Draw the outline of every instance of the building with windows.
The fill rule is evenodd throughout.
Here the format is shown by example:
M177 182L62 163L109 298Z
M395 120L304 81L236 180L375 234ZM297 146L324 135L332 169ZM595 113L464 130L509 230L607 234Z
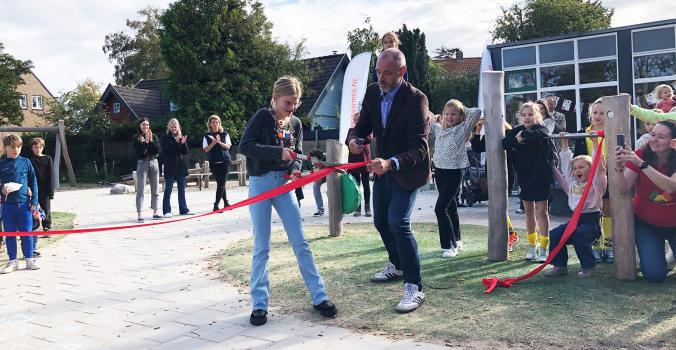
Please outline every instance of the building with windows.
M567 131L573 132L589 125L587 115L589 105L599 97L627 93L632 96L632 103L648 108L653 107L657 101L653 95L654 88L660 84L669 84L676 89L676 19L661 21L580 33L493 45L489 46L494 69L505 71L505 104L507 121L516 124L516 115L522 103L552 95L557 97L556 110L565 114Z
M42 126L48 124L42 114L49 111L49 106L48 101L55 99L52 94L37 76L32 71L28 74L22 74L23 84L16 87L20 97L18 102L22 110L24 120L21 125L25 127Z

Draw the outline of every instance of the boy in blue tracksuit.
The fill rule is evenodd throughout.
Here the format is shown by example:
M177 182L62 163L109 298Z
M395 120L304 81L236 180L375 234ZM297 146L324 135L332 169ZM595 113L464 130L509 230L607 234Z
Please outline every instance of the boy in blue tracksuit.
M0 160L0 179L4 201L2 208L2 216L5 232L32 231L33 218L32 213L33 209L38 207L38 190L35 172L30 160L19 155L23 144L21 138L15 135L10 135L3 138L3 142L6 158ZM17 244L15 235L6 238L7 251L9 256L9 261L0 273L9 273L18 270L17 253ZM29 236L21 236L22 253L26 259L26 269L31 270L39 269L33 257L33 238ZM22 185L18 190L8 192L7 183L17 183ZM32 196L29 196L28 188L32 191Z

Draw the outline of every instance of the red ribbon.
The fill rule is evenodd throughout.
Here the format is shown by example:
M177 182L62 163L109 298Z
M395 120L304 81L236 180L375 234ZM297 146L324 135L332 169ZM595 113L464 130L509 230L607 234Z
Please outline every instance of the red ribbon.
M342 164L324 168L320 170L301 177L296 180L287 183L279 187L218 210L198 215L172 220L165 220L151 223L106 227L99 227L78 229L62 230L53 230L45 232L50 235L62 235L83 233L112 231L162 225L189 220L191 220L232 210L258 202L266 200L316 181L324 177L337 170L349 170L364 166L370 162L365 162ZM0 232L0 236L33 236L46 233L30 232L23 231L19 232Z
M517 278L510 278L500 279L495 277L482 279L482 283L486 287L485 294L490 294L498 287L512 287L516 282L530 278L543 270L566 244L568 239L572 235L576 228L585 202L591 189L592 183L601 158L602 152L600 150L603 145L603 140L604 134L601 130L597 135L602 138L597 151L594 157L589 177L577 206L572 216L565 229L561 239L557 246L551 249L546 261L539 266L528 273Z

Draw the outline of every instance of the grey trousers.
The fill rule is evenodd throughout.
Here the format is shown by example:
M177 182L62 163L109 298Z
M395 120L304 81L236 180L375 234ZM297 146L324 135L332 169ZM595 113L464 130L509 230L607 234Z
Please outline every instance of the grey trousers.
M138 160L136 175L137 173L136 186L136 206L138 214L142 211L144 195L144 190L147 177L150 181L151 193L151 208L156 211L158 207L158 201L159 193L158 195L159 179L159 169L158 162L155 158L154 160Z

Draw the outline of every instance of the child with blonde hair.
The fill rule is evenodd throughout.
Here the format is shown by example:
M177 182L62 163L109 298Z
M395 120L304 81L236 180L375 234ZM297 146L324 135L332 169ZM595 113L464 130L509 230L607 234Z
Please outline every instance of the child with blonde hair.
M600 218L603 201L603 195L606 191L607 183L606 169L603 158L596 170L591 189L584 203L581 215L575 230L566 243L573 245L581 265L581 269L576 276L583 278L591 276L595 271L595 260L592 249L592 243L601 236ZM561 138L562 148L560 152L561 172L555 167L551 167L561 187L568 196L568 204L572 211L576 209L589 178L592 165L592 156L586 155L580 155L574 158L568 147L568 139ZM551 261L552 268L544 274L551 277L567 274L568 251L565 244ZM549 232L552 246L558 245L568 224L561 225ZM598 144L593 142L593 153L598 152Z
M462 246L457 208L457 197L462 180L463 169L470 166L465 145L481 115L481 111L477 108L466 108L459 100L451 99L444 105L441 123L430 122L431 130L435 136L435 147L432 159L435 172L436 183L439 193L435 207L435 213L438 221L440 241L442 250L442 257L455 257Z
M642 146L647 145L650 139L651 134L652 130L655 125L655 123L644 121L644 124L646 131L640 138L638 138L635 144L635 150L639 150ZM656 112L657 113L663 113L663 111L659 109L653 109L652 111Z
M665 84L660 84L655 88L654 93L655 97L659 100L655 106L655 109L658 109L665 113L669 113L672 109L676 107L676 100L674 100L674 96L672 86Z
M542 116L537 105L532 102L522 104L519 114L520 125L508 131L503 141L504 150L514 150L514 165L520 188L519 198L523 200L526 222L528 247L525 259L540 262L546 261L548 252L549 239L548 235L549 231L548 200L550 196L553 177L551 167L553 163L553 154L548 137L548 130L542 123ZM536 223L540 230L539 238L536 229Z

